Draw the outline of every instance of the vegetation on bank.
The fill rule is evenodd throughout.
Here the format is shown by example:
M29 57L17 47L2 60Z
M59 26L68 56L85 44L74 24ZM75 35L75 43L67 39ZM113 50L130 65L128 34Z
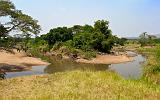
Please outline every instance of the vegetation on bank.
M139 40L138 40L141 45L141 47L146 46L154 46L157 42L158 44L159 39L157 39L157 37L153 35L149 35L147 32L143 32L139 37Z
M127 43L124 48L127 50L131 50L136 51L139 53L140 53L146 57L146 61L144 65L143 66L143 78L142 76L141 80L145 80L150 83L157 84L159 84L160 86L160 59L159 61L160 57L160 39L156 38L157 39L148 40L148 37L147 40L144 41L151 41L146 43L144 43L146 44L142 46L140 42L140 38L138 42L138 40L128 40Z
M84 58L91 58L96 56L96 53L100 52L103 53L110 53L113 46L118 45L123 45L126 40L123 38L121 39L113 35L112 36L112 32L109 28L109 21L99 20L95 22L94 26L88 25L80 26L82 25L75 25L72 27L62 27L54 28L49 31L49 33L39 36L41 37L36 37L34 41L33 39L29 42L33 42L29 45L27 46L32 46L31 49L33 48L32 44L33 46L34 44L36 48L39 49L40 52L56 52L57 54L61 54L67 56L73 55L76 57L80 56Z
M152 46L149 48L142 48L138 49L138 51L145 55L147 58L147 63L144 67L144 69L143 78L150 82L151 82L155 84L160 84L160 59L159 61L160 57L160 45L158 44L157 46L153 47Z

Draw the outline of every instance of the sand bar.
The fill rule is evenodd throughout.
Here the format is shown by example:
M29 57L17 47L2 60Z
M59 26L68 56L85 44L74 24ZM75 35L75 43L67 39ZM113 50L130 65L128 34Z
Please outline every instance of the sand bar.
M46 62L41 60L42 59L32 57L28 57L24 52L20 52L20 53L15 50L13 50L14 53L7 52L3 50L1 50L0 53L0 63L3 64L13 65L26 67L35 66L40 66L41 65L46 66L50 64Z
M84 63L99 64L114 64L128 62L133 61L133 57L129 57L125 55L117 55L119 56L113 55L97 55L97 57L92 59L92 60L81 59L77 59L76 62Z

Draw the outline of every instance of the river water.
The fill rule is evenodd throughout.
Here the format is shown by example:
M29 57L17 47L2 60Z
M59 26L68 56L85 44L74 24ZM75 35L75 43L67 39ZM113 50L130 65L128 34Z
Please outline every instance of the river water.
M89 71L105 71L110 70L115 72L119 74L125 78L132 78L136 79L141 77L143 73L142 63L146 62L145 61L145 57L142 56L142 55L138 55L134 57L134 61L130 62L128 62L117 64L112 64L108 65L104 64L89 64L77 63L72 61L66 60L60 60L52 57L52 58L49 59L53 62L48 66L33 66L31 70L30 71L12 72L7 72L5 76L6 78L10 78L22 76L31 75L51 74L59 72L72 71L76 70ZM134 54L133 52L129 52L129 53Z

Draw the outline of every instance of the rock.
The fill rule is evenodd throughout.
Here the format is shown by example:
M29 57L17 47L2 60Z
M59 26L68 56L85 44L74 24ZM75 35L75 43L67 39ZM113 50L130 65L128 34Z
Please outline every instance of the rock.
M71 54L70 53L69 58L73 60L77 59L78 55L76 54Z
M57 56L53 53L51 53L51 56Z
M79 57L78 55L77 59L81 59L80 55Z
M137 56L137 54L133 52L129 52L128 50L127 55L129 57L133 57Z
M57 54L57 58L60 59L64 58L63 57L62 54Z

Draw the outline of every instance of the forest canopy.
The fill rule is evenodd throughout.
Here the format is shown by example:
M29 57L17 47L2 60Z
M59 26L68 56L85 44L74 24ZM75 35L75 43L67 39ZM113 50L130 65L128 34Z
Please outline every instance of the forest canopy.
M119 38L113 35L112 36L112 32L109 28L109 22L104 20L99 20L95 22L94 26L88 25L82 25L84 26L79 25L75 25L72 27L66 28L68 27L60 27L51 29L47 34L41 36L40 38L46 41L51 49L56 43L61 43L69 48L73 48L78 49L85 51L96 51L100 52L109 53L113 46L118 43L118 40Z

